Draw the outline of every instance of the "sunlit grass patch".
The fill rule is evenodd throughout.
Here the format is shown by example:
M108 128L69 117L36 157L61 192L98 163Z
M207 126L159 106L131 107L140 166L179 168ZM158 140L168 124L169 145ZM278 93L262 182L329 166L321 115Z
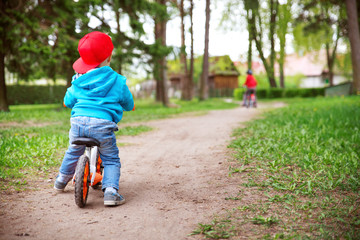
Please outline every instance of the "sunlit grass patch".
M54 127L50 128L21 128L1 130L0 135L0 178L5 179L15 179L23 176L25 169L30 169L38 171L45 171L50 168L59 164L59 151L64 150L68 141L67 133Z
M271 171L271 176L267 180L267 185L283 190L292 190L310 194L318 190L331 190L336 188L357 190L360 185L360 150L360 100L356 98L344 98L303 100L298 103L294 103L288 107L267 113L265 119L256 120L244 129L237 129L235 135L248 137L238 137L230 146L238 150L237 159L242 163L247 159L254 159L260 160L258 165Z
M151 131L153 128L148 126L142 125L138 125L140 126L128 126L121 128L120 127L118 132L116 132L116 135L122 135L133 136L138 135L145 132Z
M253 196L253 200L239 200L239 207L232 210L223 218L229 220L227 228L234 227L234 231L240 235L258 239L334 239L360 239L360 202L359 198L360 180L360 97L337 97L332 98L296 99L288 101L289 106L265 113L264 118L249 122L245 128L235 130L234 135L235 139L229 146L234 150L235 158L229 169L229 176L239 179L239 190Z

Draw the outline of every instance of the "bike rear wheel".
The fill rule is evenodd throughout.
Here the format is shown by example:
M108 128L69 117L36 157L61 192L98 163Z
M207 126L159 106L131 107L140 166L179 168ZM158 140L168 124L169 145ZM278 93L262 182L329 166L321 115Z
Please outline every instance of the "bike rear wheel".
M251 96L249 96L246 103L246 107L248 108L252 107L252 101L250 97Z
M90 180L90 168L89 159L87 156L83 155L84 156L81 156L77 164L75 175L75 202L77 206L81 208L85 206L86 204L87 199L89 190Z

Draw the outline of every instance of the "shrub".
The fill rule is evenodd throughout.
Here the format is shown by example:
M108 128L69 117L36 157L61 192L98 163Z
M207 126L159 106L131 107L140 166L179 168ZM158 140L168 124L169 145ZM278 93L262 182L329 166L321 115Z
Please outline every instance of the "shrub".
M262 99L267 98L267 89L257 89L256 91L256 95L258 99Z
M269 90L268 88L267 94L267 98L282 98L283 96L284 89L278 88L270 88Z
M286 89L278 88L260 88L256 90L256 94L259 99L264 99L269 98L267 99L276 98L281 98L286 97L284 98L304 97L311 97L324 96L325 94L325 89L323 88L305 88L301 89L293 88ZM234 95L235 99L237 99L241 100L245 89L241 88L239 88L234 90Z
M324 88L308 88L306 89L301 89L301 97L309 97L324 96L325 91Z
M243 94L244 94L246 89L244 88L237 88L236 90L235 88L233 93L234 99L238 100L242 100L243 98Z
M299 89L292 88L290 89L285 89L284 93L284 97L289 98L298 97L300 96L300 92Z
M66 91L66 86L37 86L15 85L7 86L7 90L8 102L9 105L30 104L36 104L57 103L62 102Z

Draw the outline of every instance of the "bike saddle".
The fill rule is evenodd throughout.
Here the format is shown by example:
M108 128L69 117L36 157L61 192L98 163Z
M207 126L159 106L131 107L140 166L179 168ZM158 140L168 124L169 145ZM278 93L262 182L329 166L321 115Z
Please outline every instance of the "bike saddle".
M88 147L98 146L98 147L100 146L100 142L97 140L93 138L83 137L78 137L80 138L75 138L72 142L72 144L80 145L84 145Z

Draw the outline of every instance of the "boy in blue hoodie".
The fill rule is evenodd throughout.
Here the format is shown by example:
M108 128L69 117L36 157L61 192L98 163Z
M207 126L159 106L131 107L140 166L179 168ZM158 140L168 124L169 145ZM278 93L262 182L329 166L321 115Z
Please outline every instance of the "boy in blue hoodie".
M72 144L71 143L75 137L89 137L97 139L100 143L99 151L104 168L102 187L104 194L104 205L119 205L125 203L125 198L118 193L119 188L120 170L121 166L118 149L114 132L118 130L117 124L122 118L123 111L131 111L134 107L134 103L132 95L127 86L125 77L115 72L109 67L114 46L109 36L103 33L94 31L84 36L79 42L78 49L80 57L73 65L76 75L73 76L72 82L72 86L68 88L64 98L64 105L69 108L72 108L71 115L71 128L69 134L70 144L65 154L64 158L54 185L54 188L59 191L63 191L67 184L72 178L74 174L78 159L84 153L85 147Z

